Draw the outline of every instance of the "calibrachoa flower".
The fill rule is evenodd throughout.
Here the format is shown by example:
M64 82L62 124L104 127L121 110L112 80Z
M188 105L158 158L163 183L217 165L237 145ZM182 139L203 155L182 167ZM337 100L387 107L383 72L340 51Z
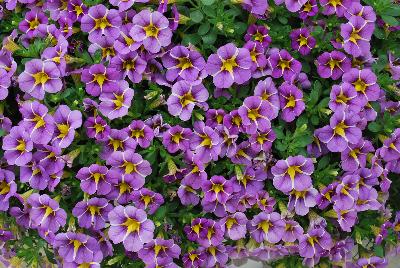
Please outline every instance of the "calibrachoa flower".
M17 185L14 180L15 178L14 174L11 171L0 169L0 211L7 211L9 207L9 199L16 194L17 189Z
M184 80L182 80L175 83L172 88L172 93L169 97L167 101L168 106L168 110L171 115L178 116L181 120L186 121L190 119L193 110L195 105L202 106L208 100L209 94L207 90L203 84L197 84L190 83Z
M292 57L286 50L282 49L282 50L278 51L270 56L269 59L272 70L272 74L271 74L273 78L278 78L282 77L286 80L284 81L290 81L293 77L300 73L302 67L301 63Z
M166 77L169 81L173 81L179 77L187 81L194 81L198 79L200 73L203 69L205 65L205 61L201 54L192 47L174 46L162 59L163 64L166 69L167 67Z
M157 11L152 12L148 9L145 9L140 12L134 16L132 20L133 26L130 31L130 35L137 41L142 41L145 49L152 53L156 53L160 51L161 47L167 47L171 42L172 32L169 27L169 23L167 18L161 13Z
M80 111L76 110L71 111L69 107L65 105L60 105L57 109L53 116L55 125L54 136L51 142L52 144L57 146L61 148L65 148L69 146L72 142L74 138L75 134L75 130L82 126L82 115Z
M65 262L75 262L78 264L89 263L95 259L95 255L100 254L102 260L102 254L100 250L98 242L92 237L82 233L66 232L68 233L61 233L57 234L55 238L54 245L58 252Z
M232 42L221 47L217 50L217 54L213 54L209 56L205 69L209 75L213 76L214 85L220 88L229 88L233 83L242 84L246 82L250 79L251 75L250 69L252 65L250 53L247 49L243 48L237 48Z
M290 37L292 41L291 45L293 49L299 51L300 54L305 55L309 54L311 50L315 47L316 43L316 42L315 38L311 36L310 31L306 28L302 28L294 30L290 33Z
M279 190L285 193L287 193L293 190L299 191L303 191L309 188L312 184L311 179L311 175L314 171L314 167L311 159L300 156L291 156L284 160L280 160L270 169L274 177L273 182L274 186Z
M305 110L305 104L303 100L303 92L294 85L284 82L279 88L279 92L280 106L282 110L282 119L287 122L291 122Z
M331 78L335 80L339 79L343 74L350 70L351 66L351 60L343 53L339 51L333 51L331 52L325 52L318 57L316 62L317 66L317 71L319 75L323 78Z
M341 37L342 35L344 45L343 46L345 51L350 54L356 57L360 56L364 56L368 54L370 50L370 40L374 30L374 24L370 23L362 18L357 16L352 16L349 20L349 22L341 25Z
M268 30L265 26L252 24L253 25L250 25L245 36L244 37L245 41L253 41L261 44L264 48L268 47L272 40L270 36L268 34Z
M208 162L212 160L217 160L219 155L221 151L221 139L219 135L216 131L211 128L207 126L201 121L197 121L194 125L194 132L191 139L190 144L190 148L192 149L202 162Z
M273 244L278 242L281 240L285 227L285 222L281 219L281 215L275 211L269 214L262 212L255 216L252 220L248 222L248 229L251 236L254 239L259 243L266 241Z
M85 89L87 93L93 96L99 96L103 92L112 92L118 86L116 81L119 77L118 71L109 67L106 67L102 64L95 64L85 69L82 72L81 81L87 84L86 85Z
M106 140L110 132L110 127L107 123L102 117L98 116L94 117L90 117L85 121L84 126L86 128L86 132L89 138L94 138L97 140L102 141Z
M148 209L148 213L150 214L154 214L160 206L164 203L164 199L162 195L145 188L142 188L141 190L135 191L131 194L131 199L136 207L142 209Z
M320 228L310 230L299 238L299 252L300 256L307 258L313 258L311 257L322 255L323 251L331 249L333 245L331 236L324 228Z
M164 133L162 141L164 146L167 150L168 152L173 153L177 152L179 150L185 151L185 150L189 149L191 136L192 136L192 132L190 129L186 128L182 128L181 126L177 125L170 128Z
M366 99L363 97L358 97L358 94L354 87L350 84L345 82L338 85L333 85L332 89L330 93L330 97L329 108L333 111L343 109L347 109L357 113L366 105Z
M110 10L105 7L105 6L100 4L89 8L88 13L84 15L81 19L81 28L83 32L89 33L89 40L94 42L103 37L104 36L112 37L116 39L119 35L119 28L121 25L122 20L117 10L112 9Z
M110 228L108 234L113 243L117 244L122 242L126 250L136 252L143 248L143 245L153 240L153 233L155 228L154 224L151 220L147 219L147 215L142 209L138 209L133 206L128 206L124 207L119 205L112 210L108 215L110 223Z
M140 55L133 51L125 54L119 53L114 57L110 61L109 67L117 70L122 73L122 77L124 80L127 76L131 82L135 83L139 83L142 79L142 75L146 68L147 63Z
M311 187L310 188L302 191L292 190L290 193L289 197L288 210L293 211L291 210L295 210L296 214L303 216L308 214L309 210L309 208L314 207L316 204L316 197L318 193L318 191Z
M246 130L246 133L251 134L255 134L258 129L260 130L270 128L271 124L270 120L274 117L274 112L269 103L270 102L264 101L260 96L250 96L245 99L242 106L238 110L238 114L240 115L242 124L243 124Z
M73 209L72 212L73 215L78 218L78 223L80 227L90 229L99 230L103 228L108 220L108 213L113 209L112 205L108 203L108 200L104 198L99 198L95 197L85 201L78 202Z
M125 116L128 112L128 110L131 105L132 100L134 95L134 91L129 87L128 82L124 81L120 81L114 88L112 92L103 92L99 97L100 101L99 107L99 111L108 118L112 120L113 119Z
M31 208L29 214L31 220L34 226L47 230L54 232L58 231L60 227L64 226L66 223L66 219L67 215L65 211L59 207L59 203L45 194L41 195L34 193L28 198L27 202Z
M76 176L81 182L80 186L83 191L91 195L95 193L99 195L104 195L108 194L111 190L111 185L117 182L118 173L108 169L106 166L102 166L95 164L93 164L88 167L84 167L79 170Z
M335 112L330 119L330 124L320 129L316 129L316 135L320 141L326 143L329 150L333 152L341 152L345 150L349 144L356 144L360 139L362 135L361 131L356 124L359 123L360 119L358 115L343 109L342 109Z
M142 249L138 253L138 257L144 261L145 263L150 265L155 262L157 263L161 260L166 259L171 260L175 258L179 258L181 251L180 247L176 244L175 244L173 239L165 240L160 238L156 238L148 243L146 243Z
M368 101L374 101L378 100L381 91L377 83L377 78L375 74L369 69L365 69L359 70L354 68L349 71L345 73L342 77L343 81L353 85L358 94L362 99L366 99Z
M3 139L2 149L5 150L4 156L7 161L9 165L13 165L22 166L26 164L31 160L32 156L33 143L28 134L23 127L19 126L14 126L16 127L11 128L10 133L6 136Z
M246 225L248 221L246 216L244 213L240 212L236 212L235 214L229 215L225 217L221 220L221 226L223 231L225 231L226 236L233 240L238 240L243 238L246 236L247 230Z
M59 92L62 88L63 84L60 78L60 72L55 63L48 61L42 61L38 59L34 59L25 63L25 71L18 76L18 81L20 89L24 92L35 98L40 100L44 99L45 92L54 93Z
M133 120L126 130L128 131L128 134L140 147L145 148L149 147L154 137L154 133L153 130L142 121L140 120Z
M280 106L279 99L278 91L271 77L268 77L264 80L260 80L254 89L254 95L256 96L260 96L263 100L268 102L274 112L274 115L270 118L271 120L277 117L278 115L279 110Z

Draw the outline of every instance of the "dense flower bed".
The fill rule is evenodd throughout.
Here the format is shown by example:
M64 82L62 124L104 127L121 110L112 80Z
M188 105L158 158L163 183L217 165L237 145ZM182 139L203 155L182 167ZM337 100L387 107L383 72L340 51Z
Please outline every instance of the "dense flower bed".
M0 142L0 220L1 262L11 267L222 267L252 259L269 262L273 267L386 267L390 258L400 252L400 125L400 78L400 5L392 0L234 0L109 0L2 0L0 4Z

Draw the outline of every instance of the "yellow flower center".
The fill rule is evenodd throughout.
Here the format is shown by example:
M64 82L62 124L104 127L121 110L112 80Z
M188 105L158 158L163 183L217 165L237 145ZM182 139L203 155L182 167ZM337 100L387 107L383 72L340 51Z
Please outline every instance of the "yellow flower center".
M96 184L98 184L99 180L104 178L104 175L100 173L94 173L91 175L94 179Z
M254 109L250 109L247 114L248 118L252 120L252 121L256 121L257 119L261 117L261 116L258 111L258 108Z
M349 41L353 42L353 43L357 44L357 41L363 38L359 35L359 30L353 29L353 30L350 36Z
M26 142L23 140L18 140L18 144L15 149L21 152L24 152L26 149Z
M119 109L122 108L124 103L123 104L124 100L124 94L120 95L118 95L114 93L114 95L115 99L113 100L112 100L115 106L115 109Z
M270 227L272 227L272 223L266 220L263 221L258 224L258 228L261 228L262 229L264 233L268 233Z
M145 32L147 37L153 37L157 38L159 31L159 29L155 26L152 24L149 25L145 27L144 28Z
M290 65L291 60L288 60L280 59L278 63L278 65L282 70L289 69L290 69L290 67L291 63Z
M134 219L129 218L122 224L127 227L127 234L129 234L133 232L139 232L140 230L141 223Z
M264 35L261 33L257 31L253 36L254 41L263 42L264 38Z
M189 57L185 57L181 58L178 58L179 63L178 63L177 67L178 67L183 70L193 67L193 66Z
M219 184L213 184L212 186L212 190L216 193L218 194L219 192L224 191L223 185Z
M228 59L222 61L221 71L229 71L227 72L232 73L234 68L238 66L237 61L236 63L236 59L234 56Z
M134 129L132 130L131 131L131 137L135 137L136 139L145 137L144 132L144 130L142 129Z
M67 124L57 124L57 129L59 130L60 134L58 137L64 137L68 134L69 130L69 125Z
M153 199L152 197L148 195L145 195L141 197L142 201L144 202L146 207L151 203Z
M174 136L173 134L171 138L173 142L177 144L183 139L182 134L183 133L177 132L179 133L175 133Z
M340 122L339 125L338 123L334 129L334 133L340 136L345 137L345 129L349 127L343 122Z
M232 218L228 217L226 221L226 225L227 229L231 229L234 224L237 224L237 222L235 218Z
M81 15L82 13L83 15L83 10L81 6L80 5L76 5L75 7L74 5L74 10L77 16Z
M133 60L124 61L123 64L122 68L125 70L134 70L135 68L135 60L131 59Z
M132 172L136 173L137 171L136 164L129 162L125 161L123 165L122 165L125 169L125 173L127 174L131 174Z
M49 76L44 72L42 71L32 75L33 79L34 77L35 82L35 86L39 84L43 84L42 85L46 83L49 79Z
M337 5L342 5L342 4L341 0L329 0L329 4L334 7L339 6Z
M107 79L105 75L103 74L95 74L94 77L93 81L95 81L101 88L102 86L103 85L105 80Z
M195 102L195 100L191 93L189 92L187 93L182 96L180 96L180 102L183 108L190 104Z
M99 124L95 124L94 127L95 131L97 134L104 131L105 127L103 125Z
M119 194L121 195L127 192L130 193L131 191L131 187L126 182L122 182L118 185L119 189Z
M287 100L287 104L286 104L285 108L294 108L296 105L296 101L295 97L291 95Z
M308 38L303 36L304 35L300 35L298 39L296 40L299 42L299 46L301 47L303 46L307 46L308 44Z
M10 189L10 185L5 181L3 181L5 180L1 181L0 186L0 195L4 195L8 193L9 193Z
M29 29L32 30L36 29L36 28L40 23L38 19L38 18L33 19L35 20L29 21Z
M110 139L109 144L110 145L114 146L113 147L113 150L116 151L120 148L123 149L123 142L121 140L115 139Z
M95 29L102 29L102 30L106 28L107 27L112 26L107 19L107 18L105 15L104 17L97 19L95 19Z
M340 95L339 94L336 98L336 102L338 103L342 103L345 104L352 98L349 98L342 93L344 92L341 92Z
M357 92L360 92L365 93L366 87L367 89L367 84L363 81L360 79L359 79L351 84L355 85L354 86Z
M201 137L203 138L203 140L200 145L201 146L206 146L210 148L212 147L212 141L210 137L206 135L205 135Z
M100 207L96 206L88 206L89 212L90 210L91 215L99 214L100 212Z
M37 129L42 127L46 125L46 123L42 117L38 115L35 115L34 120L33 118L33 122L37 122L36 123L34 128Z
M295 166L289 166L287 170L287 172L289 175L291 179L291 180L295 180L294 179L296 175L296 173L299 173L300 174L304 172L300 169L300 166L293 165Z

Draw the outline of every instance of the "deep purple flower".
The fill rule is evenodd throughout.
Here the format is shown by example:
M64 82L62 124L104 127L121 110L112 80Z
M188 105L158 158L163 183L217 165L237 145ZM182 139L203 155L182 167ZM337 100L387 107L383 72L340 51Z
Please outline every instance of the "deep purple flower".
M4 156L7 161L9 165L13 165L22 166L26 164L31 160L32 156L33 143L28 134L23 127L19 126L15 126L10 130L9 134L4 137L3 140L2 149L5 150Z
M48 184L49 176L49 175L43 167L39 164L38 164L34 161L31 162L27 164L27 165L20 168L20 181L24 183L29 182L29 185L34 189L42 190L46 188Z
M252 64L250 53L247 49L243 48L238 48L232 43L230 43L225 45L218 48L217 53L209 56L205 69L209 75L213 76L213 81L215 86L221 88L229 88L234 82L238 84L242 84L246 82L250 79L251 75L250 69Z
M37 30L40 25L47 25L48 21L48 17L39 9L35 9L37 10L32 10L26 13L25 16L24 20L21 21L18 26L18 29L24 33L25 33L28 38L33 38L36 33Z
M140 147L145 148L149 147L154 137L154 134L153 130L142 121L140 120L135 120L131 122L131 124L125 129L127 130L129 135Z
M383 160L387 162L399 159L400 157L400 128L396 128L398 129L395 129L391 136L383 142L383 145L379 153Z
M253 41L261 44L264 48L268 47L272 40L271 38L268 34L269 30L265 27L266 26L253 24L248 27L246 35L244 37L245 41Z
M315 16L318 12L318 8L317 1L315 0L309 0L304 3L304 5L300 8L299 13L299 18L303 19L304 20L308 18L309 17Z
M377 82L377 78L375 74L369 69L365 69L359 70L354 68L349 71L345 73L342 77L343 81L353 85L358 94L362 99L366 99L368 101L374 101L378 100L381 92L381 90Z
M84 126L86 128L86 132L89 138L94 138L99 141L103 141L106 140L110 132L110 127L107 123L102 117L98 116L94 117L90 117L85 121Z
M400 58L395 58L395 56L391 53L388 54L389 66L389 72L391 73L393 81L394 80L400 80Z
M289 219L287 220L285 220L285 229L282 237L282 241L287 242L293 242L299 239L300 239L304 232L303 228L301 227L299 223L293 220Z
M286 50L282 49L282 50L278 51L270 56L269 59L271 66L272 70L272 74L271 74L273 78L279 78L283 76L286 82L287 81L291 81L294 75L295 76L300 73L302 67L301 63L293 58Z
M335 195L331 198L337 208L344 210L352 208L358 198L359 194L359 192L357 188L358 182L359 184L360 176L355 174L353 175L347 175L342 178L340 182L337 186L335 191Z
M7 98L8 94L8 89L11 84L11 80L10 77L7 76L7 72L3 69L0 69L0 100L3 100Z
M142 75L146 68L147 62L140 55L133 51L125 54L118 53L116 56L111 59L109 67L117 70L122 73L122 79L128 77L131 82L135 83L139 83L142 79Z
M142 43L132 38L129 33L130 30L133 26L130 19L128 23L124 24L120 27L120 33L119 37L115 40L114 47L116 51L120 54L128 54L131 52L138 50ZM131 12L134 10L129 11L130 15L131 14L136 12Z
M57 249L58 253L63 259L66 262L75 262L78 264L89 263L95 259L98 258L102 259L102 252L100 251L98 242L92 237L82 233L66 232L68 233L60 233L56 235L53 246ZM101 256L94 256L99 254Z
M25 71L18 76L18 81L20 89L24 92L35 98L40 100L44 99L45 92L54 93L59 92L62 88L63 84L60 78L60 72L55 63L48 61L42 61L38 59L34 59L25 63Z
M19 110L23 117L23 121L21 125L29 135L31 139L34 143L43 144L47 144L51 139L53 135L54 131L54 120L52 116L48 114L48 108L44 105L35 100L31 102L24 102L21 106Z
M369 258L362 258L357 261L358 268L359 267L368 267L383 268L387 267L388 263L386 259L385 258L381 258L376 256L373 256Z
M41 195L34 193L28 198L27 202L31 207L29 214L31 219L34 226L38 227L54 232L58 231L60 227L65 226L66 222L67 213L61 208L59 206L58 202L51 198L45 194Z
M298 12L301 8L306 2L308 0L285 0L285 5L287 9L291 12Z
M152 53L156 53L160 51L161 47L167 47L171 42L172 32L169 27L169 23L167 18L161 13L157 11L152 12L148 9L144 9L134 16L132 20L133 26L129 32L132 37L137 41L143 42L143 45L146 50Z
M258 208L267 213L271 213L274 211L274 207L276 203L275 199L269 195L269 193L265 191L261 190L258 190L256 194L257 200L257 204ZM246 191L250 194L252 194L252 192L248 191Z
M316 131L316 135L320 141L326 143L329 150L333 152L343 152L347 148L348 144L356 144L360 139L362 135L361 130L356 126L360 119L357 114L341 109L335 112L330 119L330 124Z
M204 198L202 199L208 202L212 202L217 201L217 202L225 204L229 196L229 195L233 193L233 187L232 182L227 180L222 176L212 176L210 180L204 182L202 186L202 189L204 193Z
M362 139L356 144L349 144L347 149L341 153L341 167L346 171L354 171L358 169L359 167L364 168L366 165L367 158L367 154L371 152L374 152L374 148L371 142L367 140Z
M124 248L129 251L137 252L143 248L144 243L152 241L155 227L153 222L147 218L146 212L141 209L138 209L133 206L117 206L108 214L109 220L111 225L108 233L111 240L116 244L123 242Z
M17 189L17 185L14 180L15 178L14 173L10 171L6 170L0 169L0 211L7 211L9 208L9 199L16 194ZM17 221L18 223L18 218Z
M137 145L137 142L129 136L128 131L125 129L119 130L115 129L111 129L110 133L106 141L104 141L103 145L103 149L101 155L102 159L106 160L113 152L120 151L131 150L135 150Z
M111 0L110 3L111 4L118 7L119 8L119 12L126 11L124 10L129 10L132 6L133 4L138 3L145 3L149 1L150 0Z
M270 118L271 120L277 117L278 115L279 110L280 106L279 99L278 91L271 77L268 77L264 80L260 80L256 86L254 90L254 95L256 96L260 96L263 100L268 102L274 112L273 116Z
M86 5L80 0L70 0L72 1L68 1L67 8L68 13L68 17L71 18L72 21L76 21L78 20L80 21L84 14L87 14L88 9Z
M328 250L332 248L333 245L331 236L325 229L321 228L315 228L317 229L312 229L305 234L299 238L299 255L306 258L311 258L315 256L318 256L322 254L324 250Z
M83 191L91 195L96 193L99 195L107 195L111 190L111 185L117 182L118 173L111 170L109 171L106 166L100 166L96 164L93 164L88 167L84 167L79 170L76 176L81 182L80 186Z
M78 223L80 227L95 230L99 230L105 227L105 225L108 220L108 214L114 207L110 204L109 204L107 199L94 197L90 199L78 202L73 209L72 212L73 215L78 218Z
M293 190L290 192L288 206L288 210L291 211L295 210L296 215L304 216L308 214L310 208L314 207L316 204L316 199L318 192L315 188L311 187L307 189L302 191Z
M342 35L344 45L343 46L345 51L355 57L362 56L368 54L370 50L370 40L374 30L374 24L366 21L362 18L357 16L352 16L346 24L341 24L341 37Z
M303 92L294 85L284 82L279 88L279 92L280 106L282 110L282 119L287 122L291 122L305 110L305 104L303 100Z
M344 16L348 19L349 19L353 16L357 16L361 17L368 22L375 22L376 20L376 15L373 8L370 6L364 6L357 2L352 2L350 6L349 6L344 14Z
M248 222L248 229L251 236L254 239L259 243L261 243L265 240L270 243L274 244L280 241L282 237L285 227L285 222L281 219L281 215L275 211L269 214L262 212L255 216L252 220Z
M252 41L248 41L243 47L249 50L252 63L251 70L254 71L258 69L262 69L266 67L268 63L268 62L265 55L264 54L265 50L263 46L260 44Z
M343 17L345 12L346 12L347 7L349 7L352 1L350 0L339 0L335 1L331 0L320 0L320 4L321 4L323 8L323 12L321 12L325 15L332 15L336 13L337 16L339 17Z
M343 74L350 70L351 66L351 60L343 53L339 51L333 51L331 52L325 52L318 57L316 62L317 66L317 71L319 75L323 78L331 78L335 80L339 79Z
M196 84L190 83L184 80L182 80L175 83L172 88L172 93L169 97L167 101L168 106L168 110L171 115L178 116L181 120L186 121L190 119L193 110L195 105L202 106L208 100L209 94L207 90L203 84Z
M279 160L271 169L271 171L274 176L273 183L276 188L282 192L287 193L294 189L298 191L303 191L307 189L312 185L311 180L311 175L314 171L314 167L311 159L300 156L291 156L284 160Z
M142 188L141 190L135 191L131 194L131 199L133 203L137 208L145 210L148 209L148 212L150 215L155 213L160 206L164 203L164 199L162 195L160 193L154 192L146 188Z
M122 22L121 18L118 11L113 9L107 9L104 5L100 4L101 5L96 5L89 8L88 13L84 15L81 19L81 28L83 32L89 33L89 39L91 42L99 40L103 36L113 37L115 40L119 35L119 27L121 26Z
M291 42L291 45L292 49L299 51L300 55L305 55L309 54L311 50L315 47L316 43L316 42L315 38L311 36L310 31L306 28L302 28L294 30L290 33Z
M353 85L346 82L344 82L339 85L333 85L332 89L330 93L330 97L329 108L333 111L343 109L347 109L356 113L358 113L365 105L367 100L363 96L359 96Z

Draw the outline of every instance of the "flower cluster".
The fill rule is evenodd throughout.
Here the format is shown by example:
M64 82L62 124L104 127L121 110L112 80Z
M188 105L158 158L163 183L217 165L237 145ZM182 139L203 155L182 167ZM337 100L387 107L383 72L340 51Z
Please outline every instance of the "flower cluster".
M100 1L65 1L7 0L0 4L0 26L5 32L0 52L0 218L1 261L7 266L19 261L32 266L40 262L61 267L94 267L119 265L123 267L208 267L224 267L250 258L270 262L278 267L294 267L330 264L345 267L387 267L389 252L400 252L400 208L395 195L399 192L400 156L400 83L400 66L396 48L392 44L382 45L387 51L372 47L374 37L383 39L400 28L390 24L400 9L398 4L393 11L372 7L372 1L322 0L292 0L190 1L184 5L178 1L120 0ZM245 23L228 22L231 16L238 18L239 14L246 18ZM199 33L186 33L195 25ZM199 28L195 22L206 20Z

